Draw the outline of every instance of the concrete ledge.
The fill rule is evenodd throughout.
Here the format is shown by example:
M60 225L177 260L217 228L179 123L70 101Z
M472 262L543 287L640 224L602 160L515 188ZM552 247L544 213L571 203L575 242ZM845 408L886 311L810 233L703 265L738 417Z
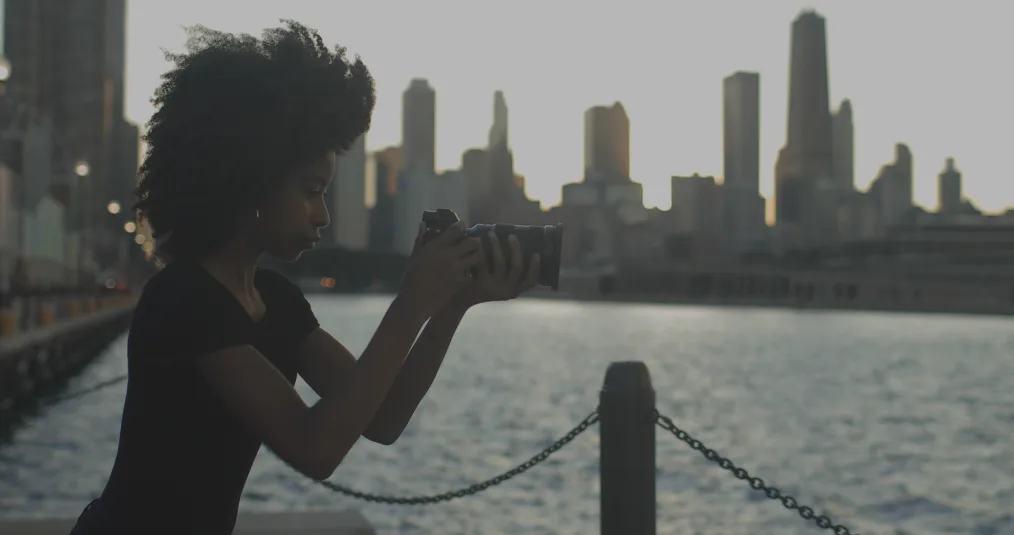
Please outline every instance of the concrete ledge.
M349 510L340 512L293 512L271 513L240 513L233 535L378 535L359 511ZM77 519L27 519L25 520L0 521L0 533L7 535L67 535Z
M133 305L125 306L97 311L77 318L62 320L50 326L36 328L26 333L20 333L0 339L0 359L7 358L35 345L42 344L67 333L90 328L97 325L101 325L130 313L133 309Z

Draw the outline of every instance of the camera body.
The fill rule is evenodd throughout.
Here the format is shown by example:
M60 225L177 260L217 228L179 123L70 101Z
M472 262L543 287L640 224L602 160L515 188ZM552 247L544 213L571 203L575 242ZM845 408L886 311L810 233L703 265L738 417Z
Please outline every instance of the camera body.
M425 232L423 238L423 243L425 243L441 234L460 220L456 213L450 209L443 208L433 211L424 211L422 219L425 226Z
M554 290L558 290L563 232L563 224L539 226L535 225L519 225L496 223L494 224L477 224L464 230L467 237L476 237L482 240L484 249L487 253L487 264L491 266L492 258L489 247L489 237L490 231L497 237L503 252L505 264L510 265L512 252L506 238L512 234L517 237L523 257L522 262L522 278L526 277L532 254L539 253L541 265L538 282L542 286L547 286ZM434 211L424 211L422 219L425 226L423 244L438 236L460 220L455 212L449 209L438 209Z

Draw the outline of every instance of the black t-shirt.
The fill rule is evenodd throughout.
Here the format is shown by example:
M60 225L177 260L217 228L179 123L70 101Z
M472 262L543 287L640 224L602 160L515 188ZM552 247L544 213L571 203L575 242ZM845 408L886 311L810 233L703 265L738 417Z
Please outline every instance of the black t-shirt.
M116 461L100 502L118 526L117 533L230 534L234 527L240 498L261 440L228 409L199 374L195 360L221 349L248 344L257 348L293 385L297 375L299 346L319 325L300 289L275 271L258 270L254 281L268 311L256 324L232 294L197 263L173 262L150 279L145 286L134 313L128 341L128 383Z

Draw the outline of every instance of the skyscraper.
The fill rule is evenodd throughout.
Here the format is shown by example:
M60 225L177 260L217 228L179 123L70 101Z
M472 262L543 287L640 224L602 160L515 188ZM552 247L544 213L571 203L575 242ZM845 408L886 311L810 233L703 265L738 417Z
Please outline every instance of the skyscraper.
M365 134L358 138L348 151L339 156L336 164L334 180L331 187L333 193L330 197L331 223L331 235L335 244L350 249L365 249L368 245L368 215L365 203L366 159Z
M759 106L760 78L759 73L747 72L736 72L723 80L723 124L724 180L722 188L726 205L724 226L726 235L735 249L742 251L760 246L765 234L765 203L759 191L760 110Z
M591 182L630 182L630 123L624 108L620 102L616 102L611 106L596 106L586 110L584 118L584 156L585 180Z
M852 106L849 100L845 99L841 103L837 111L832 118L833 144L833 177L835 182L842 190L851 191L855 189L854 168L854 132Z
M401 149L397 147L390 147L373 154L375 168L375 202L370 214L369 237L369 249L380 251L389 251L393 249L395 232L396 208L395 198L398 193L398 181L401 165Z
M509 145L508 132L508 110L503 91L496 91L494 95L493 120L489 136L489 145L487 149L487 156L489 168L488 175L491 196L490 201L501 204L510 202L516 192L515 175L513 164L513 155ZM493 216L493 214L481 214L485 216Z
M942 214L953 214L961 212L963 207L962 182L962 174L956 169L954 158L946 158L945 168L938 176L938 212Z
M79 0L72 2L57 0L6 0L4 12L4 50L13 67L7 90L11 97L27 103L40 113L51 116L71 159L86 161L90 170L87 183L78 201L84 205L77 220L79 225L92 226L109 220L105 211L108 201L130 202L127 196L135 183L139 143L136 127L125 122L123 116L125 57L126 0Z
M490 197L491 188L489 177L489 165L488 150L480 148L473 148L463 152L461 163L461 169L467 185L470 204L473 206L472 213L477 214L483 211L478 207Z
M435 173L435 136L436 124L435 105L435 92L426 79L413 79L403 95L402 134L402 169L411 172Z
M902 222L913 206L913 176L912 153L908 146L898 142L895 146L895 157L892 163L882 166L869 189L868 194L876 207L877 223L883 229Z
M828 69L825 19L813 11L804 11L792 24L789 97L788 102L788 123L786 144L779 154L775 172L776 190L776 216L779 224L811 226L817 222L811 220L821 211L816 209L816 196L821 187L817 182L831 179L833 175L832 125L829 108Z
M488 145L491 148L500 144L508 145L508 110L504 94L501 90L494 92L494 111L493 122L490 131Z
M758 73L750 72L736 72L723 80L723 101L724 177L724 185L759 192L759 164L760 112L759 103L760 77Z

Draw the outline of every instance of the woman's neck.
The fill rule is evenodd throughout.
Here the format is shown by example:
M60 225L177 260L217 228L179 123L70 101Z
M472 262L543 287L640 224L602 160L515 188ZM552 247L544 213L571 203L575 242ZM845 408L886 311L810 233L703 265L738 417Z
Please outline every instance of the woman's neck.
M258 295L254 285L254 280L257 266L261 253L257 248L237 240L227 244L223 247L201 259L199 263L213 276L228 288L240 297L250 297Z

